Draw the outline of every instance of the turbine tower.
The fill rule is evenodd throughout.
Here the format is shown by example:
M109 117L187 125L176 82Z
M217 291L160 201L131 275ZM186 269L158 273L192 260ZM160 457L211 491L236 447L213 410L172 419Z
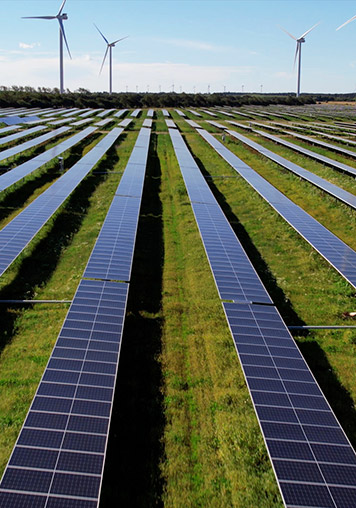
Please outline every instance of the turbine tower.
M100 34L103 38L107 45L107 47L105 52L104 57L99 74L101 74L107 55L107 54L109 50L109 93L112 94L112 48L119 42L127 38L128 36L119 39L113 42L109 43L109 42L97 26L94 23L94 25Z
M297 89L296 96L299 97L300 93L300 89L301 67L301 45L305 42L305 38L307 34L311 32L314 28L320 24L320 21L304 33L298 38L297 38L281 27L280 28L297 43L294 61L294 67L297 59L298 58L297 82Z
M63 39L64 39L70 59L71 55L65 33L64 28L63 21L68 19L68 15L62 12L65 4L67 0L63 0L58 13L56 16L41 16L23 17L23 19L39 19L48 20L57 19L59 24L59 38L60 60L60 93L63 94L64 92L64 76L63 55Z

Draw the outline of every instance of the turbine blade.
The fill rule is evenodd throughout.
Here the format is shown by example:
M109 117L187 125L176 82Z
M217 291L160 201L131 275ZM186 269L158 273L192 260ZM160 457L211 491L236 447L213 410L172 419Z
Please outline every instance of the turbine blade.
M119 39L111 43L113 45L129 37L130 36L126 36L124 37Z
M109 47L109 46L108 44L105 52L104 57L100 70L99 75L101 74L103 68L107 55Z
M95 23L93 23L95 27L96 27L98 31L101 35L107 44L109 44L109 42L100 30Z
M354 16L344 23L337 28L336 31L337 31L352 21L356 18L356 15Z
M295 69L296 61L297 61L298 53L300 50L300 46L298 42L297 42L295 55L294 60L293 69Z
M279 25L278 25L281 30L282 30L289 36L294 40L297 41L297 38L291 34L282 27Z
M300 38L303 38L309 33L317 26L322 22L319 22L317 23L308 30L302 35L301 34Z
M68 53L70 57L71 60L72 58L69 47L65 33L63 23L61 18L57 18L59 23L60 29L66 45Z
M57 17L61 15L63 9L66 2L66 0L63 0L63 1L60 7L59 11L57 15Z
M22 17L22 19L42 19L49 20L54 19L57 17L55 16L34 16L30 17Z

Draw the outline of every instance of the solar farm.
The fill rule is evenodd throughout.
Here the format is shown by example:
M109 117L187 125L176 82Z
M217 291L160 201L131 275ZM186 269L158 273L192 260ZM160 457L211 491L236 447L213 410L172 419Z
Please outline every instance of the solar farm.
M1 462L0 507L53 508L130 506L276 508L287 507L351 508L356 505L356 370L356 115L353 105L310 105L196 109L1 108L0 112L0 380Z

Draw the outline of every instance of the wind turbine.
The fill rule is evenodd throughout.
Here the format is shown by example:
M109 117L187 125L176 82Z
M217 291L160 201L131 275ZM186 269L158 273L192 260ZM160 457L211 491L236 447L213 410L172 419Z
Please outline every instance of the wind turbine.
M356 19L356 15L352 17L347 21L338 27L336 30L337 31L349 23L355 19Z
M311 32L314 28L320 24L320 22L316 24L304 33L298 38L297 38L281 27L280 28L297 43L294 61L294 67L298 56L298 61L297 82L297 91L296 96L299 97L300 93L300 88L301 66L301 44L305 42L305 38L307 34Z
M109 43L109 42L97 26L94 23L94 25L100 34L103 38L107 45L107 47L105 52L104 57L99 74L101 74L107 55L107 54L109 50L109 93L112 94L112 48L119 42L127 38L128 36L119 39L113 42Z
M63 94L64 92L64 77L63 56L63 39L64 39L67 49L69 55L71 59L72 59L64 29L63 21L68 19L68 15L66 13L62 13L66 0L63 0L58 13L56 16L43 16L23 17L23 19L39 19L48 20L57 19L59 24L59 37L60 59L60 93Z

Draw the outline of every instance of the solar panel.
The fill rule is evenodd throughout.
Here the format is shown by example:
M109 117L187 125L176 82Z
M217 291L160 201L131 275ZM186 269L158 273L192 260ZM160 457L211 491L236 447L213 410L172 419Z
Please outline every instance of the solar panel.
M214 121L207 120L206 122L213 126L223 130L227 129L227 127L218 122Z
M0 160L4 160L8 158L18 154L24 151L37 146L50 140L59 135L63 134L63 128L60 128L42 135L34 138L21 144L0 152Z
M79 115L80 118L85 118L89 116L96 116L95 113L99 111L102 111L102 108L97 108L99 109L89 109L89 111L86 111L86 112Z
M169 129L171 138L176 155L190 199L200 233L219 293L222 299L238 301L250 301L272 303L257 274L253 268L246 254L217 202L187 147L181 135L177 130Z
M231 113L227 112L223 110L220 110L217 112L226 116L232 117L235 116Z
M113 122L115 120L112 118L106 118L108 119L104 119L94 124L94 125L99 127L103 127Z
M94 127L89 127L74 135L46 151L5 173L0 176L0 191L6 189L40 167L46 163L62 154L62 153L81 141L97 129ZM59 129L59 135L70 130L70 127L63 127Z
M216 114L208 110L204 110L202 109L201 111L210 116L214 117L218 116Z
M81 280L53 351L2 479L0 487L0 506L25 507L97 507L100 490L117 368L129 285L121 283Z
M239 140L288 170L292 172L321 189L350 206L356 209L356 196L348 192L307 170L298 165L293 163L253 141L240 134L235 131L227 131L227 133Z
M199 133L256 191L320 254L352 285L356 288L356 252L347 245L297 205L290 200L251 168L237 157L205 130L199 129Z
M17 133L4 137L0 138L0 145L6 144L8 143L19 139L36 133L47 128L46 126L39 126L24 130L23 130Z
M179 116L184 118L185 117L186 117L185 113L182 111L178 109L175 109L175 110Z
M147 117L149 118L153 118L154 116L154 111L153 109L149 109L147 113Z
M254 132L277 143L285 146L295 151L312 158L322 163L332 167L336 169L349 174L356 175L356 169L346 164L339 162L328 157L324 156L295 144L285 140L277 136L258 130L254 130Z
M172 119L167 119L166 117L165 122L167 127L170 128L176 128L176 125Z
M194 110L189 109L186 111L188 111L192 114L198 117L201 117L201 114L198 112Z
M136 118L138 117L141 112L141 109L135 109L131 114L130 116Z
M130 276L140 208L150 140L150 130L142 128L140 132L120 182L106 218L84 273L84 277L108 280L129 281Z
M150 118L148 119L147 117L143 122L142 126L147 128L151 128L152 126L152 119Z
M97 115L96 116L100 118L103 118L116 111L116 109L114 108L110 109L106 109L101 112Z
M63 124L68 123L73 119L69 118L62 118L57 120L51 121L49 121L48 124L54 126L62 125Z
M200 125L198 124L194 121L189 119L185 119L185 120L191 127L196 128L200 128Z
M356 455L335 416L323 395L293 339L275 307L245 304L223 303L225 312L244 373L246 381L281 491L286 506L311 507L342 507L353 506L356 498Z
M344 155L346 155L353 158L356 158L356 152L349 150L345 148L327 143L323 141L293 132L289 131L284 131L284 134L289 135L308 142L328 149L332 151L338 152ZM349 141L349 144L356 144L351 141Z
M124 129L115 128L108 134L78 162L55 182L0 231L0 276L5 271L33 238L36 234L82 180L112 145Z
M126 118L123 120L118 124L119 126L124 128L128 126L133 120L133 118Z
M116 114L115 112L114 117L119 118L126 112L129 110L127 109L123 109L119 110Z
M95 119L91 117L92 118L86 118L82 120L80 120L70 124L72 126L77 126L75 127L81 126L87 123L90 123Z
M164 117L170 117L170 115L167 109L162 109L162 113Z
M21 127L22 126L14 124L16 125L13 125L1 128L0 131L0 135L2 135L4 134L12 131L21 128Z

